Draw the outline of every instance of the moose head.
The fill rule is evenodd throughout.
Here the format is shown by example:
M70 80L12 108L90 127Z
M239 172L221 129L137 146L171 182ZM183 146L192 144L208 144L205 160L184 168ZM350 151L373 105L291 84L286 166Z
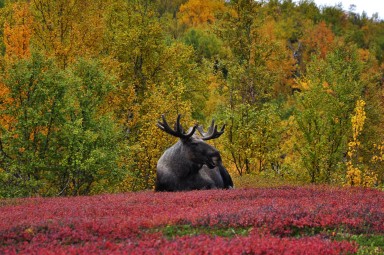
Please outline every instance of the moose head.
M179 138L178 142L171 147L167 149L158 161L157 166L157 175L155 191L175 191L200 189L229 188L233 187L233 182L227 170L223 167L220 154L217 149L204 141L217 138L224 133L225 124L219 132L213 120L207 132L204 132L203 126L194 125L186 133L180 123L181 116L179 113L173 130L168 124L164 115L162 115L162 122L158 121L157 126L166 133ZM196 129L201 134L201 138L195 134Z

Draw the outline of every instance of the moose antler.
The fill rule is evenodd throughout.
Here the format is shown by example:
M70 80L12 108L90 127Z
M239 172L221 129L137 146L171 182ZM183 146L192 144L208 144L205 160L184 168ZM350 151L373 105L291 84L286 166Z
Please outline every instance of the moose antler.
M167 133L185 140L191 137L195 132L197 128L197 124L193 126L189 133L185 134L183 129L180 123L181 114L178 114L178 116L175 124L175 128L173 129L171 128L167 122L164 114L162 114L162 118L163 122L158 121L157 126L162 130Z
M219 132L218 130L217 132L217 125L214 124L214 119L213 119L209 128L207 132L204 132L203 127L204 126L198 126L197 129L202 136L202 140L207 140L214 139L219 137L224 133L225 125L225 123Z

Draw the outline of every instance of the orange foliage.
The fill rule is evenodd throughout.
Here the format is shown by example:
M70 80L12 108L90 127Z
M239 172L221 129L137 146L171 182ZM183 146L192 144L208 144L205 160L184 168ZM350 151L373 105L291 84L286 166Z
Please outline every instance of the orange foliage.
M305 37L304 40L304 44L306 47L308 52L312 53L313 52L319 54L321 58L325 58L328 52L332 50L332 45L334 41L335 37L333 33L329 27L328 27L324 21L323 21L318 24L310 31L308 33Z
M281 92L285 94L290 93L294 83L295 83L292 73L294 73L296 66L295 67L296 60L293 58L291 50L283 46L285 45L285 40L278 38L277 34L276 21L273 19L266 19L265 21L258 30L257 34L263 37L263 43L271 42L275 42L275 44L271 44L265 48L273 49L266 54L262 59L266 59L266 65L269 70L278 70L279 76L282 81L275 84L273 90L276 95ZM255 42L255 49L261 42ZM254 53L252 53L252 57L255 58Z
M33 20L32 16L29 10L29 3L14 3L13 6L13 11L12 16L9 20L5 22L4 29L4 43L6 47L5 59L10 60L16 58L28 58L30 55L30 40L32 35L32 31L31 27Z
M33 21L33 18L30 12L28 3L13 3L10 16L4 24L4 44L6 48L4 59L9 63L22 59L29 58L30 56L30 41L32 34L32 30L31 26ZM3 112L14 101L9 95L9 88L4 84L0 82L0 111ZM16 122L14 117L4 113L0 115L0 126L8 130L12 128L12 123Z
M0 83L0 112L3 112L12 101L8 96L9 92L9 89L2 83ZM12 116L5 114L0 114L0 126L6 129L8 129L10 128L10 124L14 122L14 118Z
M213 23L215 20L215 13L225 10L224 1L218 0L190 0L184 4L180 6L180 15L181 21L185 24L192 26L196 26L207 23Z

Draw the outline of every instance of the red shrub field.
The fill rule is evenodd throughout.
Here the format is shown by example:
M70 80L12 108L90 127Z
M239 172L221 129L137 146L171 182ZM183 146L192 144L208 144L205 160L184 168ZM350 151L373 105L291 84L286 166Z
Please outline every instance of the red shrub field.
M151 191L83 197L47 198L33 198L6 200L0 200L0 254L355 254L361 250L361 246L355 237L376 238L384 235L384 193L378 190L341 188L318 186L312 187L290 187L200 191L169 193L156 193ZM376 244L375 252L383 251L380 243Z

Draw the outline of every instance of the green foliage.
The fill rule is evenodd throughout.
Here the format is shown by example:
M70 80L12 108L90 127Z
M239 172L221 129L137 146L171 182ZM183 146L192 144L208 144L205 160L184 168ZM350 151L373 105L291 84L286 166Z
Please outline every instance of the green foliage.
M345 26L345 14L342 8L339 3L339 5L331 6L326 6L321 9L323 18L326 22L332 26L332 31L337 35L341 35Z
M234 169L240 175L253 172L260 172L271 169L274 164L278 161L282 153L280 145L284 126L279 115L279 108L272 102L276 95L275 90L286 78L282 75L284 67L278 63L285 57L285 51L279 41L271 41L270 35L263 34L262 18L257 17L263 13L261 7L258 2L236 1L231 4L233 10L225 15L218 28L217 33L230 51L227 58L224 62L228 68L228 78L226 82L226 88L222 91L226 101L219 110L220 118L224 119L228 126L222 146L224 155L229 162L230 168Z
M368 254L372 255L373 254L380 254L383 252L384 248L384 237L381 235L353 235L351 236L346 239L351 240L352 240L358 243L360 246L359 250L357 254L359 255Z
M187 45L191 45L194 49L196 54L197 54L197 59L199 62L203 58L211 59L217 56L221 53L222 42L213 34L210 34L202 30L195 29L191 29L184 35L184 40Z
M21 60L10 67L4 81L9 90L9 104L0 114L11 116L10 123L1 126L1 159L0 163L1 175L1 196L64 195L71 195L88 194L96 190L105 190L107 185L102 184L118 181L119 171L117 163L119 131L109 115L99 113L99 109L102 104L106 94L113 89L112 84L100 70L100 65L80 61L70 70L64 72L57 68L51 60L45 60L42 55L34 54L30 60Z
M234 164L236 170L239 175L248 174L252 172L259 172L271 170L272 166L278 163L282 152L279 146L284 128L282 124L279 115L277 115L278 109L274 104L265 104L261 109L247 105L241 105L233 111L226 111L221 118L224 119L228 126L223 144L224 148L223 152L229 155L230 162Z
M2 110L1 115L6 115L11 116L9 125L2 125L1 136L1 160L2 176L1 180L2 184L1 196L25 196L35 194L45 185L41 178L42 174L49 166L48 162L50 150L56 151L57 148L50 148L51 142L57 139L55 127L61 122L60 116L54 113L59 113L63 104L65 91L64 75L58 68L52 68L52 61L44 61L42 55L34 55L30 61L20 61L16 63L9 68L4 81L5 85L9 88L9 97L11 102Z
M338 182L338 165L342 160L347 148L347 140L350 134L350 117L353 111L355 102L361 94L364 83L360 78L361 68L354 49L337 49L327 57L326 61L316 60L308 67L307 77L301 82L306 83L307 90L297 96L297 112L295 115L300 138L295 146L300 154L303 166L306 170L311 183L326 182Z
M378 255L383 253L384 249L384 238L382 235L370 234L358 234L360 235L345 233L342 231L334 231L333 233L334 239L339 240L346 240L355 242L359 245L359 249L357 253L359 255L373 255L377 254Z
M157 129L156 122L164 112L172 121L178 113L183 114L183 124L187 127L197 122L204 123L214 117L218 123L227 123L226 133L214 142L221 152L224 164L234 176L243 174L249 178L277 178L291 182L345 183L347 143L352 140L351 118L357 98L365 101L366 120L359 138L359 155L356 162L364 169L369 169L378 179L373 185L382 186L384 181L382 153L384 112L382 107L383 81L384 23L377 18L352 12L346 13L338 6L319 7L312 1L273 0L269 1L189 1L143 0L69 1L37 0L33 1L0 1L0 67L1 71L0 96L0 196L69 195L148 189L152 188L155 179L156 163L163 151L175 141Z
M121 134L110 113L101 114L101 108L106 102L106 96L115 89L113 81L102 72L101 64L79 60L70 70L70 84L65 101L68 103L66 111L67 119L62 128L63 133L61 139L64 145L61 161L63 166L67 171L63 173L61 183L69 186L64 186L62 191L66 194L86 194L93 192L106 190L112 184L118 182L121 175L121 170L117 165L117 161L119 153L119 144L121 141Z

